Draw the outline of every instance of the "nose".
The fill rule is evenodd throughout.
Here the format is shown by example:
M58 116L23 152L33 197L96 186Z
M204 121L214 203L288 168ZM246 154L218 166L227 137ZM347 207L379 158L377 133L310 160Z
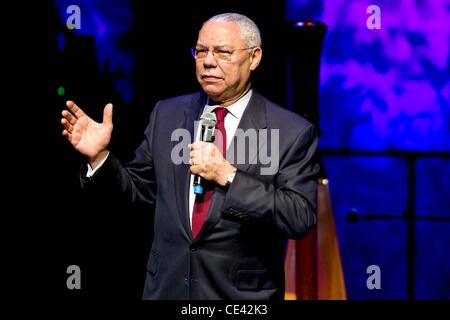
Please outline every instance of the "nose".
M205 68L209 68L217 66L217 61L215 57L214 56L212 51L208 51L207 56L204 58L203 63Z

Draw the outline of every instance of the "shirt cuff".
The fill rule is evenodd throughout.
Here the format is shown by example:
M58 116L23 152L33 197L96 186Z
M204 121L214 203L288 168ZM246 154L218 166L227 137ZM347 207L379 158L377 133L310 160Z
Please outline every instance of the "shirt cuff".
M88 170L87 169L86 177L91 178L95 173L104 163L107 159L109 155L109 151L106 156L95 169L92 169L91 165L88 162L87 166Z

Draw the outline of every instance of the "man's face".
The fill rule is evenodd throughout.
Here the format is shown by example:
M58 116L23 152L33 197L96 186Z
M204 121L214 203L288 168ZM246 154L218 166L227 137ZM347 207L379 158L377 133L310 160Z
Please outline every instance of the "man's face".
M238 99L248 88L251 71L255 69L259 63L261 56L261 48L252 49L250 54L247 50L232 51L238 49L242 49L247 47L240 35L240 28L236 23L219 21L206 22L200 31L196 46L196 50L209 50L206 57L196 60L196 73L197 79L206 94L217 102L225 105L229 105ZM233 52L229 61L224 61L216 58L213 54L213 50L228 52Z

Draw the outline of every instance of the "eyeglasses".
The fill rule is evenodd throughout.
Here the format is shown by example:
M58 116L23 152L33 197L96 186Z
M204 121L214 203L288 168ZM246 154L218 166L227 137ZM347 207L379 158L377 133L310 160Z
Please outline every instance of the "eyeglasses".
M231 50L216 49L212 50L213 56L217 59L223 61L231 61L231 58L234 53L238 51L247 50L256 48L255 46L253 47L244 48ZM195 47L191 48L191 53L193 57L197 60L205 59L207 56L210 50L206 49L197 49Z

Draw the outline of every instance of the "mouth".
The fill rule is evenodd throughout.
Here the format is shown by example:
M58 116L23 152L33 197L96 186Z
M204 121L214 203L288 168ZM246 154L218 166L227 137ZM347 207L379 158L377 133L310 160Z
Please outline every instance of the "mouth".
M213 82L218 81L222 79L221 77L218 77L210 75L203 75L201 76L202 80L209 82Z

